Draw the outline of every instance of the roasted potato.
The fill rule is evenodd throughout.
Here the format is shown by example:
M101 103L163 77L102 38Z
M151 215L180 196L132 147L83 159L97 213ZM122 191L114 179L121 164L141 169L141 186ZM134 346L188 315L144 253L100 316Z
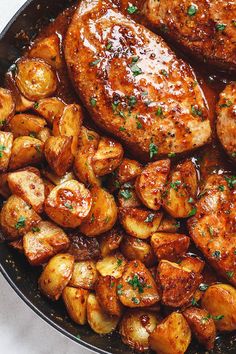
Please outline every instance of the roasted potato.
M57 70L61 68L62 66L62 60L60 50L60 40L56 33L51 35L45 38L39 40L34 43L32 47L28 53L28 57L31 58L41 58Z
M28 233L24 235L23 240L23 246L25 255L31 265L37 266L42 264L46 262L53 256L61 251L65 251L68 247L70 242L67 236L63 230L53 223L48 221L41 221L37 226L32 228Z
M94 289L94 286L98 276L96 266L94 261L83 261L79 262L75 262L74 267L73 273L68 286L77 287L90 290Z
M91 209L88 216L84 222L80 225L80 231L87 236L91 237L92 236L97 236L112 229L112 228L116 222L117 218L117 209L115 201L113 196L103 189L97 186L93 186L90 191L93 200Z
M105 137L101 137L101 138L99 142L97 150L94 155L92 159L92 167L96 176L103 176L112 172L119 166L122 160L124 152L121 144L114 140L110 138Z
M29 165L34 164L40 163L43 157L43 148L44 144L39 140L32 137L26 136L16 138L13 142L12 151L9 165L9 169L12 170L18 169Z
M44 144L51 135L51 132L49 128L46 127L44 128L37 134L37 138L43 142Z
M167 215L164 214L158 229L157 231L159 232L174 233L178 232L179 229L181 225L180 226L180 222L175 219L167 214Z
M171 314L162 321L150 335L149 339L149 343L152 350L159 354L184 354L186 351L191 341L191 331L187 322L182 314L177 312L174 312Z
M151 246L146 242L140 239L126 235L123 239L120 246L121 251L124 256L129 260L134 260L136 259L141 261L146 267L150 267L154 265L157 261L155 255Z
M44 178L43 179L45 193L45 197L46 199L52 190L53 188L54 190L55 185L51 183L48 179Z
M46 126L46 122L44 119L34 115L30 114L17 114L10 120L9 125L10 130L14 136L14 138L16 138L20 136L26 136L28 135L33 137L37 137L37 134Z
M63 291L62 293L62 297L66 307L68 313L71 319L76 323L80 325L85 325L87 321L87 302L89 294L88 290L75 288L68 286L66 286Z
M53 170L57 175L61 177L65 175L67 171L71 168L73 161L73 156L71 148L73 138L72 137L60 136L55 137L51 136L45 143L45 156L48 163Z
M209 314L206 310L195 307L191 307L184 310L183 315L185 318L192 332L199 342L205 346L207 350L212 350L214 346L214 344L216 337L216 328L213 320L209 315Z
M74 230L68 234L70 239L70 246L68 250L68 253L72 254L74 257L76 261L97 260L100 258L100 253L99 244L96 238L92 238L92 237L89 238L83 235L76 230L75 232Z
M81 223L89 214L91 208L92 202L92 198L89 190L81 183L76 180L71 180L61 184L53 189L48 196L45 202L45 211L50 218L56 223L64 227L74 228L78 227Z
M138 197L136 192L134 188L134 184L131 180L131 182L124 183L121 187L118 194L118 203L119 207L126 208L136 208L142 206L142 204L139 198Z
M236 330L236 289L230 285L221 283L212 285L207 289L203 295L201 303L203 308L207 310L212 317L215 323L216 327L219 331L232 331Z
M163 205L166 211L172 216L178 218L185 218L190 216L192 210L194 205L197 192L198 185L197 174L195 166L191 160L187 160L177 166L175 170L172 173L167 185L165 192L165 196L163 200Z
M48 168L44 168L41 170L43 175L55 185L60 185L65 182L72 180L75 180L76 178L73 172L71 171L64 173L66 174L60 177L53 172L53 171Z
M93 331L99 334L107 334L113 332L116 328L118 324L119 320L119 317L111 316L107 315L103 310L100 305L95 295L91 293L88 298L87 305L87 316L88 322Z
M186 257L185 255L179 264L182 265L180 266L186 268L196 273L201 273L203 270L205 263L203 260L198 257L192 257L187 255Z
M117 279L121 277L126 267L127 262L121 253L117 252L116 254L110 255L107 256L97 262L96 267L99 273L103 276L112 276Z
M21 113L31 109L33 106L35 102L29 100L22 95L16 84L13 73L12 71L8 71L5 76L5 81L6 87L10 90L13 100L15 103L15 109L11 115L9 116L11 117L13 116L15 112L21 112Z
M82 123L83 121L83 113L82 109L79 105L73 104L72 104L65 107L63 112L61 116L58 116L54 118L53 123L53 135L56 136L66 136L71 137L73 138L71 147L73 155L75 156L78 149L79 138L80 136Z
M174 262L179 260L187 251L190 243L190 238L183 234L164 233L158 232L154 233L151 237L151 244L154 251L159 260L166 259L164 260L174 261Z
M169 159L165 160L162 160L151 163L146 166L141 173L137 178L135 184L135 188L138 195L144 205L153 210L159 210L162 203L162 196L164 189L165 184L170 170L170 160Z
M30 59L26 58L24 59L20 59L17 63L17 69L15 77L16 83L19 89L24 96L28 99L34 101L54 95L53 94L57 88L57 78L55 73L51 66L44 61L40 59Z
M181 307L188 304L193 297L196 290L201 282L202 278L200 274L193 272L186 268L184 268L175 263L165 260L161 260L158 266L157 271L157 281L161 288L162 292L162 302L164 305L176 308L177 307Z
M8 174L9 173L0 173L0 196L1 196L6 199L11 195L11 192L9 188L7 180Z
M12 96L11 91L8 90L4 88L0 88L0 129L8 123L11 118L14 114L15 110L15 103Z
M2 172L7 170L9 163L12 151L13 141L13 135L12 133L0 131L0 171Z
M142 352L150 349L149 342L149 338L150 334L154 331L159 321L155 313L151 312L152 311L144 310L133 309L126 312L120 323L119 332L121 336L123 342L128 345L133 349L137 351Z
M43 213L43 208L45 197L45 189L43 181L38 175L33 172L29 170L19 171L9 173L7 179L9 187L12 193L22 198L26 202L33 207L33 209L38 213Z
M95 289L97 299L103 310L109 315L114 316L121 317L122 313L123 307L118 297L117 292L117 279L114 277L108 275L104 277L100 276L98 278Z
M141 239L146 239L150 237L153 233L157 231L161 221L162 217L162 212L152 212L145 209L131 208L119 208L119 218L120 222L124 228L127 233L132 236Z
M114 251L118 249L122 240L125 235L125 234L122 229L118 227L114 227L114 228L99 237L99 239L101 255L103 258L110 254Z
M33 107L36 112L40 115L45 118L49 126L52 126L54 119L60 118L62 115L65 107L65 103L58 98L56 97L52 97L50 98L46 98L42 99L35 103Z
M1 211L0 218L1 228L7 240L14 240L24 235L25 234L39 223L41 219L37 213L22 199L15 195L13 195L8 198Z
M119 280L118 286L117 286L119 298L123 305L133 308L138 307L147 307L157 303L160 299L156 283L152 275L142 262L135 260L136 261L131 261L126 265L125 270L122 276Z
M50 259L49 263L46 266L41 274L38 282L41 292L45 295L52 300L58 300L62 293L65 288L68 284L72 275L74 266L74 257L67 253L62 253L56 255Z
M143 168L141 164L138 162L137 161L126 158L124 158L122 162L118 168L115 175L116 175L117 182L120 184L123 184L128 182L132 180L137 177L141 173Z

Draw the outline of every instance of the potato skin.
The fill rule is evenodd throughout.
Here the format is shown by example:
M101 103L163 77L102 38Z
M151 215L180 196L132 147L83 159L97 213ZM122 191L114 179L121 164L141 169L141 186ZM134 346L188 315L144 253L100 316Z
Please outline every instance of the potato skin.
M9 132L6 132L0 131L0 172L3 172L7 170L9 163L11 155L13 143L13 134Z
M97 262L96 267L99 273L103 276L107 276L107 275L115 277L117 279L121 277L126 267L127 262L121 253L117 252L117 253L110 255L107 256Z
M105 233L99 237L100 250L102 258L106 257L106 256L111 254L114 251L118 249L123 238L124 236L125 238L125 234L123 231L120 227L114 227L109 231Z
M75 262L74 267L73 273L69 283L69 286L82 288L85 289L90 290L94 289L94 288L98 275L95 262L93 261L83 261L79 262Z
M62 293L62 292L69 282L73 272L74 264L74 257L67 253L62 253L56 255L50 259L49 263L46 266L40 276L38 283L40 289L43 294L52 300L58 300Z
M7 240L14 240L22 236L28 232L32 227L36 227L38 223L39 223L41 219L37 213L22 199L15 195L13 195L8 198L1 211L0 218L1 228Z
M178 231L180 227L180 223L175 219L167 214L164 214L160 224L157 231L159 232L174 233L178 232Z
M38 100L39 101L34 104L34 110L40 115L45 118L49 126L51 127L53 123L54 119L60 118L62 114L65 107L65 103L58 98L56 97L52 97L50 98L46 98Z
M23 240L23 246L25 255L31 265L36 266L40 265L46 262L53 256L61 251L65 251L68 247L70 242L64 231L56 225L51 222L47 221L41 221L35 228L24 235Z
M118 196L118 206L124 208L134 208L141 207L142 205L141 201L140 201L134 188L134 184L133 180L122 185L119 191Z
M196 273L200 273L203 271L205 264L205 262L201 259L198 257L192 257L187 255L183 257L180 263L181 267L187 268L188 269Z
M0 129L7 123L14 114L15 110L15 104L10 90L4 88L0 88Z
M155 330L156 326L159 322L157 316L153 312L146 310L133 309L127 311L121 321L119 328L119 332L121 336L123 343L130 346L133 349L140 352L143 352L150 349L149 342L149 335Z
M183 315L187 321L190 328L192 332L195 336L199 342L205 346L207 350L212 350L214 346L214 344L216 337L216 328L213 319L209 317L209 313L206 310L195 307L191 307L184 310Z
M186 351L191 341L191 331L189 327L187 322L182 314L177 312L173 312L161 322L151 334L149 338L149 342L151 349L157 353L166 354L184 354Z
M87 302L89 294L89 291L84 289L75 288L68 286L66 286L63 291L62 293L62 297L68 313L71 319L76 323L80 325L85 325L87 321Z
M220 331L232 331L236 329L236 289L230 285L221 283L219 284L215 284L210 286L205 292L203 296L201 301L202 307L206 309L213 317L216 327ZM223 319L217 319L216 316L223 316Z
M157 261L157 260L153 251L152 247L146 242L140 239L139 239L126 235L123 239L120 246L121 251L124 256L129 260L140 260L146 267L150 267L154 265Z
M46 126L46 122L43 118L30 114L17 114L10 120L9 125L10 130L13 134L15 139L16 138L20 136L26 136L31 135L29 136L37 137L37 134Z
M64 227L74 228L78 227L81 223L89 214L91 208L92 202L90 191L81 183L76 180L72 180L65 182L60 185L55 187L50 193L46 199L45 204L45 211L50 218L56 223Z
M89 238L83 235L77 230L73 230L73 231L68 233L70 241L70 245L68 251L68 253L72 254L74 257L76 261L96 260L100 258L100 253L99 244L96 238L92 238L92 237Z

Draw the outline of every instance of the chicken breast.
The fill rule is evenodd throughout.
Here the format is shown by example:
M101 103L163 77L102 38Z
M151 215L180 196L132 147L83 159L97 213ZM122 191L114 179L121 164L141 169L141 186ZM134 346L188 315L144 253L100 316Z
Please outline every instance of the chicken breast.
M196 205L196 214L188 222L190 234L194 242L214 268L224 277L235 286L236 284L236 176L226 176L213 174L208 177L204 188Z
M194 56L227 69L236 70L236 4L235 0L228 1L222 0L199 0L195 2L188 0L138 0L138 7L145 16L149 23L163 32L166 36L182 45L187 51L191 52Z
M108 0L85 0L80 3L69 27L64 44L65 56L71 79L84 104L97 124L104 129L120 139L137 158L154 159L173 153L182 153L203 145L210 139L211 131L205 99L193 71L189 65L178 59L161 38L140 25L127 18L117 10L117 7Z
M217 133L220 141L225 150L236 163L236 81L226 87L224 91L221 93L220 98L217 109Z

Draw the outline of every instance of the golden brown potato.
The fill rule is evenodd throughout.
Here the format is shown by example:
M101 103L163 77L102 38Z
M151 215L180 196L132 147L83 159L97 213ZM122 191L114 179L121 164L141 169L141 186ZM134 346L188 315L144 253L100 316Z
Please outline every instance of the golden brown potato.
M103 310L109 315L114 316L121 317L122 313L123 307L118 297L117 292L117 280L115 277L109 276L104 276L106 277L99 276L95 287L97 299Z
M112 255L109 255L102 259L97 262L96 267L99 273L103 276L112 276L117 279L121 277L125 269L127 262L121 253L118 252Z
M17 86L23 95L28 99L34 101L54 95L53 94L57 88L57 78L55 73L51 66L42 60L40 59L29 59L25 58L27 59L22 59L17 62L17 69L15 78Z
M24 170L26 171L19 171L13 172L8 174L8 178L7 179L9 187L12 193L20 197L33 207L33 209L38 213L43 213L43 208L45 197L45 189L43 181L38 175L30 171Z
M64 102L62 102L59 98L55 97L50 97L52 98L45 98L40 100L34 104L34 110L40 115L46 119L47 123L51 126L52 126L54 119L60 118L63 113L65 106L66 106Z
M179 229L181 225L180 226L180 222L175 219L167 214L167 215L164 214L159 227L157 231L160 232L174 233L178 232Z
M206 310L195 307L191 307L184 310L183 314L192 332L199 342L205 346L207 350L212 350L214 346L214 344L216 337L216 328L213 320L209 315L209 314Z
M75 262L74 267L73 273L68 286L77 287L90 290L94 289L94 286L98 276L95 262L93 261L83 261L79 262Z
M61 116L58 116L54 118L53 123L53 135L56 136L66 136L70 137L71 136L73 138L71 147L73 155L75 156L78 149L78 144L81 131L81 128L83 120L83 113L82 109L79 105L73 104L72 104L65 107L63 112Z
M197 174L195 166L190 160L187 160L177 166L175 170L172 173L165 191L165 196L163 200L163 205L165 209L171 216L179 218L185 218L190 216L192 210L194 205L197 192L198 185Z
M87 321L87 302L89 294L88 290L80 289L67 286L66 286L63 291L62 293L62 297L66 307L68 313L71 319L76 323L80 325L85 325Z
M122 240L120 248L123 255L129 260L139 260L143 263L144 263L146 267L150 267L154 265L157 261L155 255L151 246L146 242L140 239L126 235Z
M45 198L47 198L50 193L55 186L55 185L50 182L50 181L45 178L43 178L44 187L45 193Z
M4 88L0 88L0 130L1 128L1 127L6 125L10 119L14 114L15 110L15 104L12 96L11 91L8 90Z
M119 298L123 305L133 308L138 307L147 307L157 303L160 299L156 283L152 275L142 262L135 260L136 261L131 261L126 265L125 270L122 276L119 280L119 283L117 287L118 291Z
M185 256L184 257L180 263L181 267L187 268L188 269L196 273L201 273L203 270L205 263L204 261L197 257Z
M159 321L155 313L145 310L132 309L132 310L127 311L121 321L120 326L119 332L121 336L123 342L128 345L133 349L137 351L142 352L150 349L149 342L149 338L150 334L154 331Z
M130 235L142 239L146 239L150 237L153 233L157 231L161 221L162 217L162 212L152 212L144 209L132 208L119 208L119 219L126 232Z
M170 160L169 159L165 160L162 160L151 163L146 166L138 177L137 177L135 185L136 191L139 197L145 206L146 206L150 209L155 210L159 210L162 203L162 196L164 189L165 184L170 170Z
M7 180L8 174L9 173L0 173L0 194L3 198L7 199L11 194L11 192L9 188Z
M71 180L61 184L53 189L48 196L45 202L45 211L50 218L56 223L64 227L74 228L78 227L81 223L88 215L90 211L92 203L92 198L89 190L85 188L85 186L76 180Z
M11 155L13 143L13 135L12 133L0 131L0 171L6 171L8 167Z
M11 156L9 165L9 169L12 170L18 169L32 164L36 164L41 162L43 155L43 148L44 144L39 140L32 137L27 136L23 136L15 139L13 143Z
M29 114L17 114L10 120L9 125L10 130L13 134L15 138L21 136L26 136L28 135L33 137L37 137L37 135L46 125L46 121L42 118Z
M70 246L68 250L68 253L72 254L74 257L76 262L77 261L96 260L100 259L100 253L99 244L97 239L91 237L89 238L81 234L78 230L78 229L68 233L68 235L70 239Z
M51 130L48 128L47 127L43 128L37 135L37 138L43 142L44 144L47 140L51 135Z
M93 331L99 334L107 334L113 332L116 328L118 324L119 320L119 317L111 316L107 315L103 310L100 305L95 295L91 293L88 298L87 307L87 316L88 322Z
M66 174L60 177L53 172L53 171L48 168L43 168L42 170L42 174L50 181L55 185L60 185L65 182L76 179L74 174L72 171L64 173Z
M119 183L122 184L128 182L133 179L137 177L142 171L143 167L142 166L139 162L130 159L124 158L117 170L116 176Z
M55 137L51 136L45 143L45 156L48 163L53 170L57 175L61 177L65 175L67 171L71 168L73 161L73 155L71 149L72 142L73 138L72 137L60 136Z
M118 249L122 240L125 235L125 234L122 229L118 227L114 227L114 228L99 237L100 249L102 258L103 258L110 254L117 249Z
M68 284L72 275L74 266L74 257L67 253L62 253L56 255L50 259L49 263L46 266L41 274L38 282L41 292L45 295L52 300L58 300L62 293L65 288Z
M23 240L23 244L24 252L30 264L35 266L40 265L46 262L53 256L61 251L65 251L68 247L70 242L68 238L63 230L53 223L48 221L41 221L37 226L32 228L28 233L24 235Z
M181 307L189 303L198 287L201 282L202 278L200 274L191 271L186 268L181 268L178 264L164 260L161 260L158 266L157 273L157 281L161 288L162 292L162 303L167 306L174 307Z
M151 334L149 338L149 343L152 350L159 354L184 354L186 351L191 341L191 331L189 327L187 322L182 314L177 312L173 312L161 322Z
M60 40L56 33L51 35L45 38L39 40L34 43L32 47L28 53L28 57L33 58L41 58L57 70L61 68L62 64L62 60L60 50Z
M112 229L112 228L116 222L117 218L117 209L115 201L113 196L103 189L97 186L93 186L90 191L93 200L91 209L88 216L84 222L80 225L80 231L87 236L91 237L92 236L97 236Z
M142 206L142 204L139 198L138 197L136 192L134 188L134 183L133 181L123 184L121 187L118 194L118 203L119 207L126 208L136 208L140 206Z
M39 223L41 219L37 213L22 199L17 196L13 195L9 197L9 198L3 206L1 211L0 218L1 228L7 240L13 240L19 238L25 234Z
M154 233L151 237L151 244L154 251L159 261L163 259L171 261L177 261L187 252L190 242L190 238L187 236L183 234L178 234L166 233L156 232L158 233Z
M96 176L103 176L112 172L119 166L122 160L124 152L121 144L114 140L110 138L105 137L101 137L100 141L99 142L97 150L94 155L92 159L92 166Z
M210 314L215 322L216 328L220 331L232 331L236 329L236 289L230 285L226 284L214 284L209 287L205 292L202 298L202 307L206 309Z

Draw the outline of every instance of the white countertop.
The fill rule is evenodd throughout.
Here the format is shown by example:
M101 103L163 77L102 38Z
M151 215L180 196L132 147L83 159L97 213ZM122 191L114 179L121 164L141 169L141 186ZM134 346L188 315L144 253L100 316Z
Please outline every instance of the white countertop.
M82 348L80 346L59 333L40 318L18 297L14 291L8 284L0 273L0 327L1 339L0 352L6 354L88 354L92 352ZM24 4L25 0L0 0L0 32L5 26L19 8Z

